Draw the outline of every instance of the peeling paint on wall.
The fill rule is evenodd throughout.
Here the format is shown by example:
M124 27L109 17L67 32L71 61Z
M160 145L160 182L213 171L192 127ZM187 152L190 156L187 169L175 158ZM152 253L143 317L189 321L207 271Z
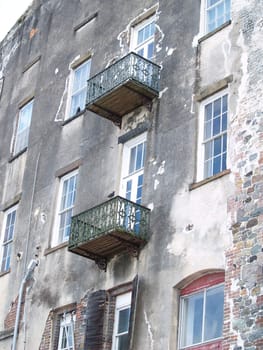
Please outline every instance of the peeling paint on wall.
M158 169L157 174L159 175L163 175L165 171L165 160L163 161L162 162L159 168Z
M168 90L168 87L165 87L164 89L159 92L159 98L162 98L163 94Z
M150 340L150 349L153 350L154 348L154 342L152 328L147 315L146 311L144 309L144 314L145 322L147 326L147 333Z
M63 105L66 94L67 96L69 81L69 76L66 78L64 90L62 96L60 100L59 106L57 112L56 112L54 121L57 122L61 121L65 118L61 117L59 117L59 115Z

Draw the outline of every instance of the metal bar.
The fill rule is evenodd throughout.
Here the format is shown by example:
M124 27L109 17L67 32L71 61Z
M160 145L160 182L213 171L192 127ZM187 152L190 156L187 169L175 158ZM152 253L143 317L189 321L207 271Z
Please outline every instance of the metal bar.
M150 209L119 196L113 198L84 212L72 217L71 228L71 232L69 240L69 250L79 247L80 244L104 235L110 234L114 230L122 231L137 237L143 240L147 239L148 234Z
M159 66L152 62L135 53L130 53L113 64L102 71L98 73L87 81L87 90L86 105L89 105L93 103L98 99L105 95L117 87L124 84L128 80L132 79L149 88L158 93L159 91L160 65Z

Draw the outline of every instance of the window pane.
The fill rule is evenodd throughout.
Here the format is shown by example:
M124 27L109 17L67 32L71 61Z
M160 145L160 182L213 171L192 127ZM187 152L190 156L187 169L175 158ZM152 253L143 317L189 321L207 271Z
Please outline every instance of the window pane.
M14 211L8 214L6 223L4 239L4 242L8 241L13 239L14 228L16 213L15 209Z
M219 2L221 0L210 0L206 1L208 2L208 7L209 7Z
M218 156L214 158L213 161L213 175L214 175L220 172L221 170L221 156Z
M222 159L222 153L225 152L226 154L226 141L227 119L227 94L226 94L210 103L205 106L204 141L210 139L213 144L212 155L211 152L211 146L206 142L204 145L204 177L212 176L219 172L223 170L225 165L226 155ZM224 134L219 137L219 135L224 132Z
M148 44L148 49L147 58L150 59L153 57L154 53L154 42L150 42L152 43Z
M219 4L218 3L217 10L217 15L218 19L220 17L224 19L224 4L223 2Z
M214 119L213 120L213 136L214 136L220 133L220 124L221 118L219 117Z
M137 153L136 166L136 170L138 170L142 168L143 164L142 165L143 157L143 143L142 143L138 145L137 148Z
M128 334L123 334L125 335L122 335L118 337L118 341L117 350L127 350L128 348Z
M213 117L219 116L221 113L221 98L220 98L214 101L214 108Z
M208 31L212 31L215 27L215 9L213 8L209 10L208 11L207 15Z
M131 198L132 182L132 180L128 180L130 181L127 181L126 186L126 195L125 197L130 200Z
M223 317L224 301L224 289L223 285L218 287L207 290L206 299L205 320L204 337L204 341L217 338L222 336Z
M64 349L65 349L67 344L66 335L66 331L64 326L62 329L62 341L61 348Z
M130 308L128 308L119 311L119 320L118 329L118 333L128 332L129 319L130 315Z
M72 116L79 112L84 110L85 108L86 90L86 88L72 96L71 107L70 115Z
M136 147L133 147L130 152L130 161L129 170L129 174L133 172L134 172L135 168L135 164L136 152Z
M60 202L60 208L58 213L59 219L58 229L59 231L59 242L63 242L67 240L70 234L71 219L74 205L75 201L76 194L77 174L70 176L63 181L63 179L61 180L62 182L61 187L62 185L62 192Z
M138 49L137 54L138 54L142 56L144 56L144 48L143 48L139 50Z
M74 331L73 326L73 322L72 315L69 313L62 315L60 322L60 328L59 337L58 350L72 350L74 347L74 340L73 335Z
M23 149L27 147L28 143L29 129L31 121L32 111L33 105L33 101L31 101L20 110L16 134L15 144L14 151L15 154L19 152Z
M208 159L210 160L205 161L204 166L204 178L205 178L209 177L213 175L213 170L212 172L213 166L212 168L213 163L213 159Z
M211 138L212 134L212 129L211 131L212 123L211 121L207 121L209 122L205 122L204 127L204 140Z
M211 158L212 158L213 152L213 142L207 142L205 145L205 160L207 160Z
M214 140L214 156L216 156L220 154L221 152L221 137L217 138Z
M90 71L90 60L88 60L88 61L82 64L81 66L74 70L74 74L71 100L70 105L70 116L74 116L77 113L84 110L85 108L85 104L87 88L87 81L89 77Z
M227 113L224 113L222 116L222 130L220 131L225 131L227 128Z
M144 28L140 30L139 29L138 34L137 41L137 45L141 44L144 40Z
M203 293L199 293L183 299L183 319L182 338L182 342L181 346L187 346L201 342L202 338L202 329L203 307Z
M208 0L207 3L207 31L211 31L215 29L230 19L230 0Z
M1 272L7 271L10 267L11 253L11 243L7 244L3 247L3 254L1 268Z
M209 103L209 104L205 106L205 121L207 121L211 119L212 117L212 103Z

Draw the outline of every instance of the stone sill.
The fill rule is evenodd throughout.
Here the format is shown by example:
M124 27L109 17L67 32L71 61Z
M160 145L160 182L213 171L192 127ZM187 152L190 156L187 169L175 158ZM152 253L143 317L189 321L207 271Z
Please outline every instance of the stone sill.
M50 254L56 251L64 248L68 246L68 242L64 242L54 247L50 247L46 249L45 248L44 254L45 256Z
M14 332L14 328L12 328L2 331L0 331L0 341L13 336Z
M200 345L194 345L183 348L183 350L215 350L222 349L222 345L223 339L221 338L216 339L218 340L214 340L199 344Z
M8 158L8 163L11 163L12 162L19 157L24 153L27 151L27 147L26 147L20 151L16 154L15 155L11 155L9 159Z
M207 178L198 182L192 183L189 187L189 189L190 191L200 187L204 185L222 177L228 174L230 174L230 169L227 169L217 174Z
M204 41L215 34L231 24L231 20L229 20L217 28L201 37L198 41L198 44L202 43Z
M0 273L0 277L4 276L5 275L10 273L11 271L11 269L8 269L8 270L1 272Z
M71 116L71 117L64 120L61 124L63 126L69 123L85 113L85 109L77 113L73 116Z

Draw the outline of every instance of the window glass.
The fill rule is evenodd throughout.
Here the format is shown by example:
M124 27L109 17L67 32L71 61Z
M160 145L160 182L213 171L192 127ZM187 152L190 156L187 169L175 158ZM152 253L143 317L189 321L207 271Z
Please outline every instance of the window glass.
M133 47L130 49L136 52L140 55L148 59L152 59L154 54L154 42L155 24L155 20L152 16L151 18L146 20L138 25L134 27L134 34Z
M180 348L183 348L199 344L222 337L223 318L224 300L224 288L223 284L213 286L202 290L187 296L181 297L181 310L180 325L181 329L180 334Z
M131 304L131 293L126 293L119 296L117 296L116 300L115 315L114 326L113 343L112 350L127 350L128 348L129 334L128 335L129 329L130 316Z
M143 175L145 159L146 147L146 135L142 135L137 138L133 140L128 142L124 145L123 160L123 167L122 172L123 176L122 181L122 186L123 190L122 195L136 203L141 203L143 182Z
M182 346L187 346L193 344L200 343L202 339L202 329L203 307L203 302L204 298L203 293L199 293L187 298L184 298L183 303L184 321L183 325L183 329L188 331L183 333Z
M206 178L214 175L226 169L227 138L227 123L228 111L227 94L226 94L216 99L209 103L204 105L204 130L203 134L204 160L204 168L203 177Z
M62 315L61 314L60 322L59 339L58 346L58 350L74 350L74 319L75 317L71 314L73 313L66 313Z
M13 241L15 225L16 215L17 206L15 206L7 211L5 214L4 223L3 235L2 248L1 268L1 272L9 271L10 267L11 255L11 250Z
M68 174L61 179L60 187L61 189L60 191L61 195L59 199L58 225L59 235L59 243L63 242L68 240L70 233L71 219L75 202L76 192L77 181L78 175L76 171L75 172Z
M213 288L207 290L206 297L206 311L205 315L204 334L204 339L205 341L221 337L222 335L223 318L223 314L224 294L223 285Z
M73 84L71 97L69 118L70 117L71 117L83 110L85 109L85 105L87 89L87 81L89 77L91 60L88 60L75 69L73 73Z
M20 109L17 128L15 142L14 153L17 154L28 146L28 142L29 132L31 121L33 105L33 100Z
M206 7L206 32L209 32L214 30L218 27L226 22L230 19L230 0L207 0Z

